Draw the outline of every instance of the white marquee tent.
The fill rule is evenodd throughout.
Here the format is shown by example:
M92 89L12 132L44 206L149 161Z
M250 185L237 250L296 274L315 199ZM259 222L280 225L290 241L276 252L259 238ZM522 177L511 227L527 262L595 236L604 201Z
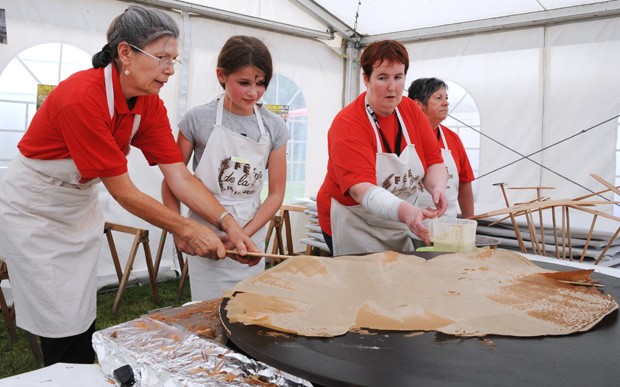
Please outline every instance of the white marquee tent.
M494 183L505 182L512 186L552 186L555 199L575 197L603 189L589 174L595 173L612 182L617 181L618 128L620 105L620 1L540 0L495 1L491 0L199 0L145 0L136 2L165 9L180 23L183 66L161 92L174 127L187 109L212 99L221 92L215 77L216 56L227 37L238 33L261 37L272 51L275 72L295 85L291 98L269 89L276 103L287 104L297 97L297 113L304 117L306 125L290 148L302 169L297 176L302 184L288 200L314 195L322 183L327 159L326 134L334 115L363 89L357 58L367 43L381 39L396 39L406 44L412 60L406 84L417 78L433 76L450 82L452 114L462 127L458 130L475 162L476 175L475 192L477 210L503 207L503 196ZM105 44L105 32L111 20L125 9L129 2L112 0L0 0L0 9L5 9L7 44L0 44L0 167L6 166L16 153L15 146L33 113L34 101L24 102L18 119L12 118L23 87L36 88L37 83L56 83L71 73L60 67L49 81L36 71L38 62L28 55L30 49L43 44L64 44L85 54L86 61ZM159 199L160 170L148 167L139 151L130 153L130 175L139 187ZM146 228L150 226L125 212L102 191L101 198L108 221ZM99 272L115 277L109 258L104 258ZM511 192L512 201L529 201L531 192ZM151 227L151 243L155 246L160 231ZM165 256L173 265L171 249ZM611 204L601 210L613 212Z

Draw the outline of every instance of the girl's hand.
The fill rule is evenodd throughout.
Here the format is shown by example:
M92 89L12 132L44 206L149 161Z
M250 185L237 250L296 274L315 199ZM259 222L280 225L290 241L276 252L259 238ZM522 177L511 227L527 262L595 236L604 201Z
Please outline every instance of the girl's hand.
M222 239L227 250L235 250L240 254L229 256L229 257L241 263L248 264L249 266L253 266L259 263L262 257L252 257L244 255L249 251L258 253L262 252L253 242L251 239L238 224L238 223L234 221L222 227L226 230L226 235ZM233 217L226 217L229 218Z

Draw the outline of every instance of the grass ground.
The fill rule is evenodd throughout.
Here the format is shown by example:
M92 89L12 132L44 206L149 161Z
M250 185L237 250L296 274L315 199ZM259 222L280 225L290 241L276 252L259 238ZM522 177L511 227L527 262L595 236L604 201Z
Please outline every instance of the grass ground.
M158 290L160 298L160 306L155 305L148 283L144 285L135 286L127 289L120 303L118 314L112 314L112 308L116 294L116 290L97 295L97 331L114 325L134 319L154 309L169 306L178 306L190 301L189 285L186 285L183 297L179 303L175 302L178 288L179 278L167 281L158 284ZM10 338L5 321L0 314L0 379L41 368L43 364L37 361L30 348L26 332L18 328L18 339L15 343Z

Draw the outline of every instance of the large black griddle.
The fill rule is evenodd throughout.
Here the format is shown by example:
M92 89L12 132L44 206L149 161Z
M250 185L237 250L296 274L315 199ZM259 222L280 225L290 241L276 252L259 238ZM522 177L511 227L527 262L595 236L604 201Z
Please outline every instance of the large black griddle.
M222 321L227 335L232 342L251 357L316 384L329 386L352 385L377 386L481 385L496 386L615 386L620 384L620 327L617 310L607 316L588 332L568 335L531 338L488 336L481 338L464 338L434 332L418 333L395 331L371 331L367 333L348 333L342 336L330 338L311 338L284 334L262 327L228 322L225 308L228 300L224 299L221 308ZM604 285L603 291L612 294L616 300L620 300L620 279L594 272L591 276ZM536 262L540 267L558 271L575 270L565 266ZM437 253L415 254L428 259Z

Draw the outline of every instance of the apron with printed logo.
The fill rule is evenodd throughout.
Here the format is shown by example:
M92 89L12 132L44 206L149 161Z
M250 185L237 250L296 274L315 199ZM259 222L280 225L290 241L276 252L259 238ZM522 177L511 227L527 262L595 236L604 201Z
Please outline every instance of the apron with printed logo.
M86 332L96 317L97 267L104 221L103 215L98 200L98 191L94 185L102 180L94 179L82 185L80 173L72 159L52 160L42 160L27 158L19 153L1 178L0 186L0 253L6 257L9 270L18 326L36 335L55 338L72 336ZM114 116L114 102L111 64L104 69L107 100L110 116ZM131 137L138 129L140 118L136 114Z
M376 216L359 204L354 206L344 206L332 197L330 217L331 221L333 250L335 256L343 255L389 251L405 252L414 250L413 244L408 233L409 229L407 225L401 222L384 220ZM384 153L376 121L373 117L372 111L366 100L368 118L374 130L377 143L376 166L377 186L384 188L398 197L410 203L414 203L417 197L419 185L424 176L424 170L423 165L410 138L406 127L397 107L396 110L397 118L403 130L403 134L407 145L400 155L392 153Z
M213 193L215 197L242 227L251 220L261 204L260 196L266 171L267 163L271 148L270 133L265 129L258 107L254 109L261 135L258 142L226 128L222 125L224 95L218 101L216 113L216 122L207 142L201 159L195 171L195 176ZM229 258L216 260L195 256L189 256L189 269L192 300L207 300L222 297L224 291L233 287L237 282L264 271L264 259L252 267ZM264 248L267 224L250 237L257 247ZM225 234L196 214L190 211L189 217L209 227L220 236Z
M438 128L443 143L443 147L441 150L448 177L446 189L445 191L448 202L448 206L446 211L443 216L450 218L456 218L458 205L457 201L458 197L459 181L458 169L457 168L456 163L449 148L443 131L440 124ZM425 190L421 190L416 205L421 208L435 207L431 195ZM426 224L433 219L427 219L424 223Z

